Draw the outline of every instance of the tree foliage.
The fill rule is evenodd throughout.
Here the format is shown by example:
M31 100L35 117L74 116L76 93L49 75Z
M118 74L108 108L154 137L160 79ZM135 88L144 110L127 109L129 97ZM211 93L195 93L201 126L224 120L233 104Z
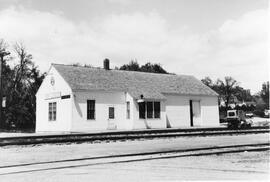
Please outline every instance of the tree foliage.
M262 85L262 88L260 92L260 95L262 99L265 103L266 105L266 109L269 109L269 81L266 82L265 81Z
M132 60L132 61L128 63L130 64L125 64L119 68L120 70L135 71L148 72L155 73L159 73L168 74L168 73L165 69L164 70L160 64L156 64L156 63L153 64L149 62L144 65L140 66L137 61Z
M215 81L212 81L210 77L206 77L200 81L215 91L219 94L219 102L224 101L225 105L226 110L227 109L229 108L229 104L235 102L235 98L236 100L241 102L252 101L253 99L251 95L249 90L244 88L240 87L238 82L233 78L229 76L227 76L223 79L225 80L218 79L214 82Z
M13 48L14 55L8 59L4 60L3 67L3 93L6 97L6 107L3 112L5 124L5 127L8 128L12 126L18 128L23 129L27 128L30 129L34 129L35 125L35 116L36 102L35 95L44 78L45 74L41 74L37 67L32 60L33 59L32 55L28 53L26 47L21 43L16 43ZM12 59L16 63L14 67L10 67L7 62Z
M224 101L225 103L226 108L228 108L229 103L232 98L236 92L236 86L238 86L238 84L236 80L231 77L225 77L224 80L225 81L218 79L216 83L217 90L220 95Z

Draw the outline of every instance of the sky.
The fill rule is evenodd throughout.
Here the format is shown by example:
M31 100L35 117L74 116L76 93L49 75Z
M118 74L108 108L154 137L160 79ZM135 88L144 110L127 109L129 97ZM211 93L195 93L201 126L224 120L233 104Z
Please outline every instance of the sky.
M222 79L226 76L231 76L238 81L239 85L255 93L261 90L261 84L269 79L269 72L268 53L269 49L268 38L269 19L268 10L268 0L131 0L8 0L0 0L0 37L11 45L17 42L22 42L33 56L33 60L41 71L47 71L52 63L60 63L65 64L76 63L89 64L93 66L102 67L104 58L109 58L112 68L126 64L133 60L137 60L140 65L148 62L159 63L169 72L179 74L194 75L198 80L208 76L214 80L218 78Z

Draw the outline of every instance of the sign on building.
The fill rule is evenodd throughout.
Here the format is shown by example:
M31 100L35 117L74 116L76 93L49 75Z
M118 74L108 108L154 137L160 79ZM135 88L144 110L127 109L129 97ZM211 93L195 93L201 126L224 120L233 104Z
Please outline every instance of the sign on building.
M5 108L6 106L6 97L3 97L2 100L2 107Z

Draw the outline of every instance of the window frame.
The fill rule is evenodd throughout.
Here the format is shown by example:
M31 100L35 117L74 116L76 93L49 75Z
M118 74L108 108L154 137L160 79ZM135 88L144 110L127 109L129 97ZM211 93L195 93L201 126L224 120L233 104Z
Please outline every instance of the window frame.
M139 119L160 119L161 117L161 102L159 101L146 101L142 103L138 103L139 107ZM151 115L148 114L148 104L149 106L151 105ZM141 109L143 109L140 107L144 107L144 117L142 117ZM159 106L158 109L155 108L155 104L157 104L157 102ZM150 102L151 104L149 104Z
M153 104L155 102L149 101L147 102L146 103L146 118L148 119L152 119L154 115L154 111Z
M96 100L92 99L88 99L90 100L87 100L87 104L86 108L87 106L86 111L87 109L86 113L87 111L86 115L88 116L86 116L87 120L95 120L96 118ZM92 104L93 108L91 108L91 102L93 105ZM92 115L91 113L92 111ZM94 117L91 117L92 116Z
M138 108L139 106L138 110L139 108L139 119L146 119L146 106L145 102L140 102L142 103L138 103Z
M56 121L57 117L57 102L55 101L53 102L48 102L48 121L53 122L51 121Z
M126 119L130 119L130 101L127 101L126 104Z
M153 113L154 111L153 116L154 114L153 118L158 119L162 118L161 117L161 102L159 102L155 101L154 103L153 101ZM157 111L155 105L158 104L158 108Z
M109 106L108 109L108 119L111 120L115 119L115 107L113 106ZM111 111L113 112L112 115L114 117L111 117ZM112 109L113 110L111 110L111 109Z

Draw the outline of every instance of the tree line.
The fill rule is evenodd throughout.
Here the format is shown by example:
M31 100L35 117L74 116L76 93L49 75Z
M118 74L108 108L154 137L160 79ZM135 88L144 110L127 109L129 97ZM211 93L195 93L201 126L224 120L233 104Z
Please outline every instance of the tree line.
M8 45L4 40L0 40L0 51L9 51L13 53L4 59L2 63L2 94L6 101L6 105L2 110L2 119L1 128L10 129L14 128L19 129L30 129L34 130L35 126L36 110L36 102L35 95L45 76L45 73L40 73L38 67L34 64L33 60L33 56L29 53L23 43L16 43L11 46ZM11 64L14 63L14 65Z
M26 129L34 131L35 127L36 109L36 100L35 95L44 78L47 73L41 73L40 71L33 61L33 56L28 51L23 43L16 43L10 46L5 41L0 39L0 51L9 51L13 53L9 56L5 57L2 64L2 94L6 99L6 106L2 111L2 119L1 128L10 129L24 130ZM225 77L224 80L218 79L214 81L209 77L205 77L201 81L219 94L219 103L224 102L225 106L219 108L222 110L226 110L230 108L230 104L236 99L241 102L253 102L257 104L252 108L247 108L253 111L258 109L261 113L265 109L269 109L269 81L262 84L262 90L258 93L254 95L251 95L248 89L241 88L238 82L231 77ZM136 60L133 60L126 64L114 69L132 71L149 72L167 74L174 74L168 72L159 64L149 62L140 66ZM78 63L74 63L73 66L82 66ZM91 65L85 64L84 67L92 67Z
M242 87L239 84L235 79L229 76L225 76L224 80L218 79L214 82L210 77L206 77L201 80L202 82L203 83L215 91L219 94L219 107L220 111L225 111L229 109L233 109L231 105L229 104L235 104L235 109L240 109L246 111L252 111L256 114L260 116L264 116L264 110L269 109L269 81L267 81L262 84L262 88L261 91L253 95L251 95L250 90ZM222 101L224 104L223 106L221 103ZM248 104L245 103L250 103Z

